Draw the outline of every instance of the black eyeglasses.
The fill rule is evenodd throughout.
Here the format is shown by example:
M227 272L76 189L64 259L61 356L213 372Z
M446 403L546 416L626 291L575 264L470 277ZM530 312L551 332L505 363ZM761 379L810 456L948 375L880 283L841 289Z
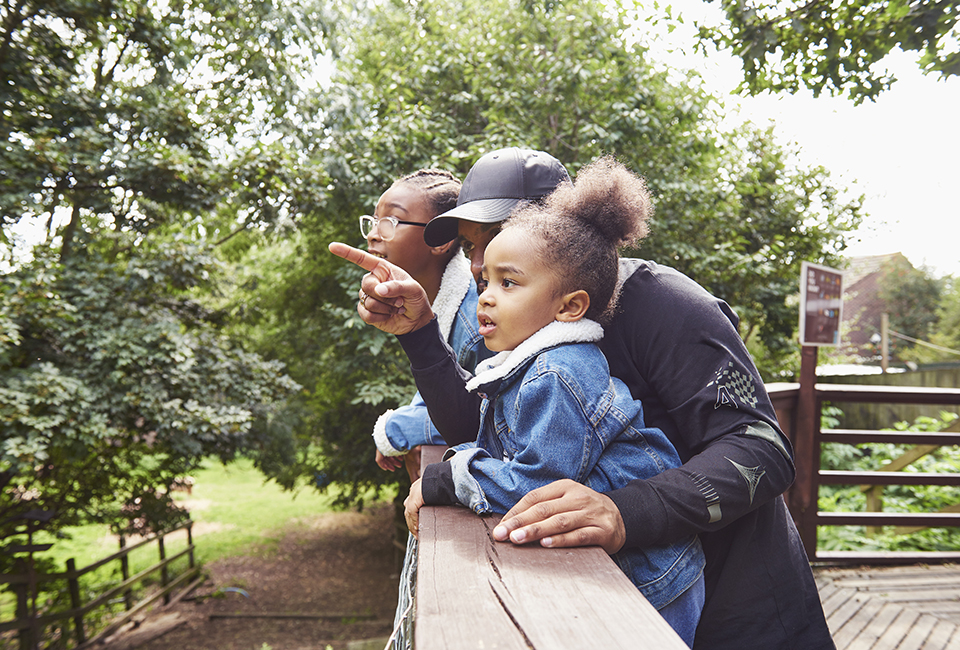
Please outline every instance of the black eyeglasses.
M400 220L394 217L377 217L366 215L359 217L360 229L363 238L367 239L375 227L378 229L381 239L387 241L393 239L397 225L409 225L421 227L426 227L426 223L413 222Z

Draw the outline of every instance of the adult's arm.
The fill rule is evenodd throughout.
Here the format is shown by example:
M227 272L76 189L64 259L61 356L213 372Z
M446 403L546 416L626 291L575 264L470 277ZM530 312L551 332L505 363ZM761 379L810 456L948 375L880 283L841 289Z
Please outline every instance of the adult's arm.
M369 271L362 281L361 290L368 298L358 302L358 313L365 322L397 337L409 359L418 388L426 403L430 418L450 446L475 439L479 418L479 398L466 392L465 385L469 375L457 364L455 354L441 337L438 325L423 288L401 268L363 251L338 242L333 242L328 247L330 252Z
M433 424L450 447L475 440L479 426L480 398L466 390L465 386L471 375L457 364L455 353L446 342L442 339L436 319L424 326L409 333L396 336L408 357L418 390L423 398Z
M409 332L424 326L434 317L426 292L409 274L399 267L359 249L337 242L332 242L327 246L331 253L357 265L369 272L362 280L357 309L363 321L387 333L398 334Z

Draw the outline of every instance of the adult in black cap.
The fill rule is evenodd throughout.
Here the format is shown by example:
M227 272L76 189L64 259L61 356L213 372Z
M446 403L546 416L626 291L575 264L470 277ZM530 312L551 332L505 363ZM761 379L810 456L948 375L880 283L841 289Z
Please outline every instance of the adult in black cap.
M791 451L758 373L737 331L738 319L729 306L677 271L644 260L622 259L619 310L607 326L600 345L614 374L642 403L647 424L661 428L679 452L684 465L603 495L572 481L560 481L531 492L506 515L494 532L497 539L556 547L598 545L611 554L625 547L642 547L669 543L692 533L699 533L706 557L706 600L693 647L715 649L814 649L834 648L802 544L781 495L795 477ZM399 337L436 427L451 446L475 439L479 421L479 397L464 390L466 378L443 343L421 289L399 269L361 251L334 242L330 251L367 269L360 293L378 300L362 300L357 310L365 321ZM483 156L464 181L457 207L433 220L424 231L428 244L457 236L478 277L484 250L513 206L524 200L537 200L548 179L566 180L547 153L508 149ZM423 476L422 490L427 503L439 503L450 480L442 464Z
M471 261L471 270L479 283L484 250L486 245L499 230L499 226L520 203L531 201L537 201L549 194L561 183L570 181L569 174L563 164L553 156L544 152L513 147L493 151L484 155L473 165L463 183L456 207L430 220L424 231L424 240L429 246L442 245L459 237L465 253Z

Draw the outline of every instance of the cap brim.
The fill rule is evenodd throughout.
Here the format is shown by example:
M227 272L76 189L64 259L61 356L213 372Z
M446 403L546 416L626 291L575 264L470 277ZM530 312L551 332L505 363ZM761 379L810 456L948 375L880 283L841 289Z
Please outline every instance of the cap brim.
M428 223L424 231L424 241L430 246L440 246L456 238L458 233L458 220L464 220L478 223L497 223L505 220L522 200L513 198L497 198L495 199L482 199L468 202L458 206L436 217Z

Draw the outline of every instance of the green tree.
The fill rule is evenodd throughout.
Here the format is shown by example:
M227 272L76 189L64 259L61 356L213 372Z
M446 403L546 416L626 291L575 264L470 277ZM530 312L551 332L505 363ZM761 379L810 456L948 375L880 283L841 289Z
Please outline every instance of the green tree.
M0 504L1 538L22 528L24 514L41 512L48 528L87 521L104 521L120 527L135 510L157 526L175 516L168 495L170 483L210 453L226 459L239 452L254 455L263 463L285 454L296 413L285 400L299 388L279 367L224 335L224 312L215 309L221 269L216 255L229 259L286 223L322 192L300 168L296 135L311 111L304 85L327 34L325 15L309 1L289 3L176 0L170 2L1 0L0 7L0 245L6 254L0 315ZM13 256L15 226L42 223L46 234L30 255Z
M376 415L413 394L406 362L395 343L360 325L354 312L359 273L325 251L331 238L361 244L355 216L367 212L394 177L422 166L439 166L463 175L483 152L510 144L546 150L560 158L572 172L599 155L611 152L646 177L658 200L653 233L638 254L686 271L744 313L747 328L771 350L771 369L786 353L796 319L788 298L795 293L801 259L829 263L843 247L844 233L860 219L859 201L843 202L823 169L798 170L768 132L750 128L733 134L721 130L717 103L693 77L658 68L635 41L625 9L614 3L467 1L455 4L428 0L383 3L341 27L344 45L330 83L321 97L324 119L309 141L307 153L328 192L316 211L305 213L293 256L275 262L279 284L261 281L271 271L260 264L254 284L265 289L242 298L273 331L263 345L284 346L292 356L291 375L309 389L310 426L301 439L303 468L316 475L367 487L394 480L375 467L369 437Z
M894 49L917 53L919 67L925 73L939 72L942 77L960 75L960 54L956 46L960 8L954 0L915 0L840 2L817 0L798 2L750 2L719 0L728 21L720 26L700 26L700 44L712 43L731 51L742 60L745 89L753 94L767 91L792 93L804 86L816 96L825 91L832 95L845 94L857 103L874 98L896 80L889 72L878 68L883 58Z
M881 278L878 283L879 289L877 297L883 304L886 311L889 315L889 326L891 330L912 339L927 341L938 319L937 310L941 300L942 282L930 275L926 270L914 268L904 256L898 256L883 264L881 271ZM896 342L897 356L908 361L917 345L908 339L899 338Z
M205 309L188 294L208 279L215 261L186 244L159 246L122 266L105 259L92 249L78 250L67 264L58 263L50 251L40 251L36 259L5 277L0 302L0 321L6 324L0 344L0 421L4 422L0 450L0 544L9 543L32 513L43 513L44 527L53 530L80 523L102 522L121 527L134 518L147 528L163 527L178 515L169 497L171 483L196 468L204 456L215 455L226 461L236 454L270 444L270 421L280 416L284 398L299 387L283 373L280 363L266 361L223 338Z
M949 276L940 280L939 302L932 320L928 312L925 320L930 324L925 339L930 345L917 344L900 355L904 360L920 363L951 362L960 361L960 284L955 277Z
M62 259L68 258L80 231L90 232L98 242L106 232L114 249L128 247L161 226L178 222L193 227L217 205L229 215L226 229L275 223L281 212L264 191L276 185L269 174L271 159L257 141L269 131L284 130L301 113L298 103L304 96L298 85L320 47L324 22L317 10L304 3L175 1L171 2L48 2L4 0L0 8L0 137L3 144L0 172L0 213L4 226L27 220L44 222L51 238L56 235ZM267 159L251 172L251 158ZM11 244L6 227L0 243ZM208 231L220 226L215 222L204 225ZM225 211L233 198L238 205Z

